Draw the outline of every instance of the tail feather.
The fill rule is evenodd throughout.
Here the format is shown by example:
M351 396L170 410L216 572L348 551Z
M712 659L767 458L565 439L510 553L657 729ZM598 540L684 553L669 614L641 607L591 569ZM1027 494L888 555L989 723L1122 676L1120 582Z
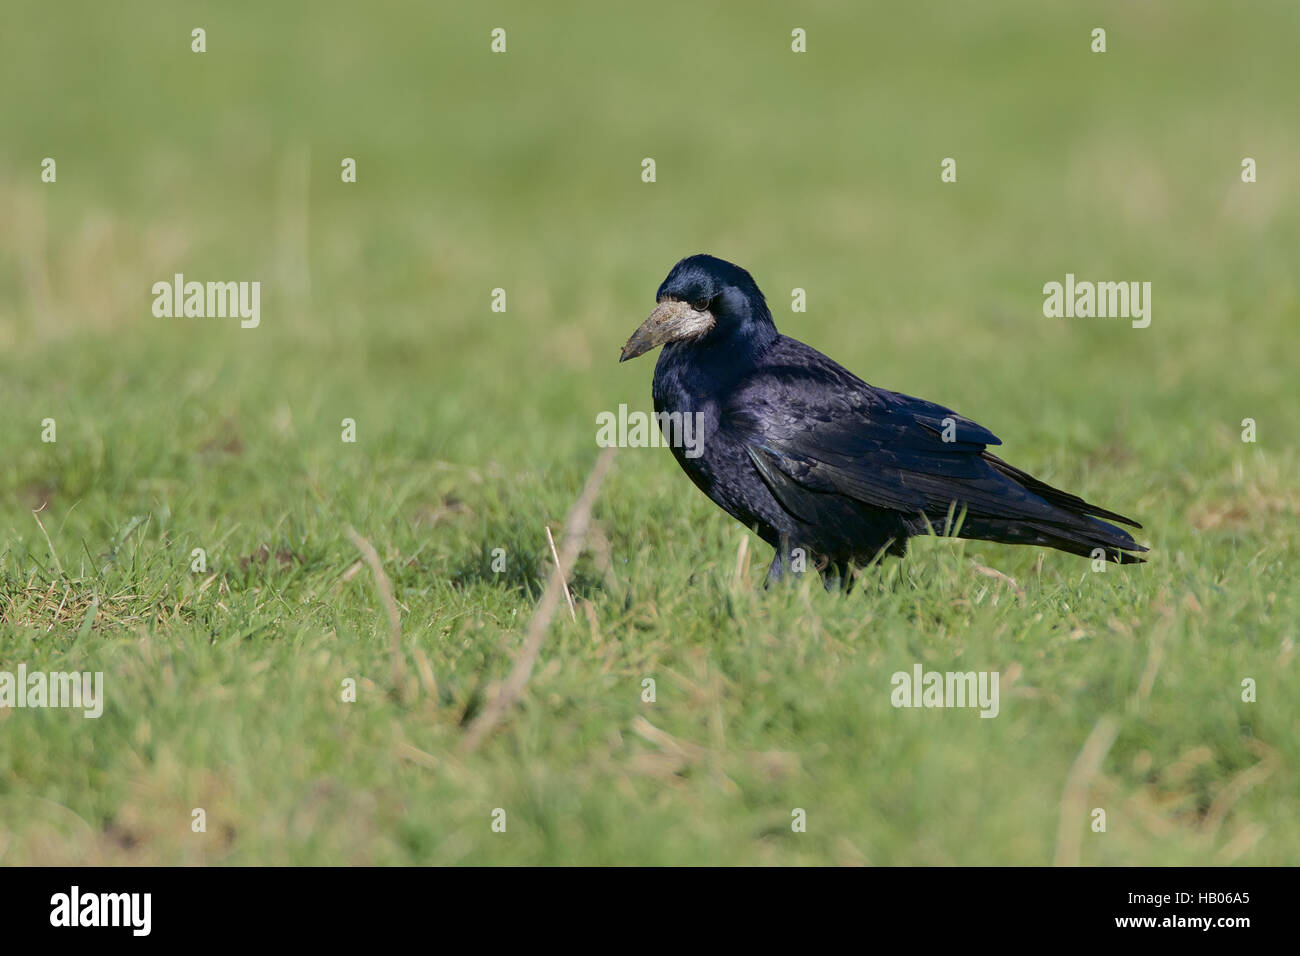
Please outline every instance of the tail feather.
M1128 533L1120 528L1086 517L1077 523L1028 522L1016 520L968 516L960 528L960 537L1008 543L1047 547L1089 558L1096 557L1098 549L1106 561L1118 564L1145 563L1145 559L1128 552L1147 552L1147 548L1136 543Z
M1102 519L1120 522L1141 529L1141 525L1132 519L1089 503L1082 498L1055 488L1014 467L985 451L983 458L1000 473L1053 506L1057 514L1046 520L1024 520L978 516L969 516L960 531L963 537L1043 546L1086 557L1095 557L1098 549L1107 561L1118 564L1145 563L1144 559L1131 552L1145 552L1149 549L1137 543L1127 531Z
M1004 461L984 450L982 457L998 471L1036 495L1070 513L1115 521L1140 529L1142 525L1132 519L1091 504L1079 497L1055 488Z

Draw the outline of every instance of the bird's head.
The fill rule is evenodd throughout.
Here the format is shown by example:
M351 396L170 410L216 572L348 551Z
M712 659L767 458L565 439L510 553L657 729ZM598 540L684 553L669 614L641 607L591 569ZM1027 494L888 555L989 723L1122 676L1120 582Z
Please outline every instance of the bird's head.
M763 295L748 271L727 261L708 255L701 254L684 258L675 265L659 288L656 297L658 305L628 340L621 352L620 362L636 357L657 346L678 342L707 346L762 346L776 338L777 332Z

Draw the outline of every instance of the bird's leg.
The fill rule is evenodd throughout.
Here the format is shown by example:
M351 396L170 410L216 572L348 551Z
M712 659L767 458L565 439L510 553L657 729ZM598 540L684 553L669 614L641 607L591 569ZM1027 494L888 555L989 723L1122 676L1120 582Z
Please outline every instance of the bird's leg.
M769 569L765 584L765 588L770 588L774 583L778 583L782 580L783 574L781 555L779 548L775 554Z
M853 581L849 562L830 561L823 570L823 583L826 591L831 593L842 592L847 595L851 589Z
M781 534L772 563L769 570L765 587L769 587L775 582L780 582L786 579L787 570L796 580L802 576L804 570L802 563L794 560L790 538L787 534Z

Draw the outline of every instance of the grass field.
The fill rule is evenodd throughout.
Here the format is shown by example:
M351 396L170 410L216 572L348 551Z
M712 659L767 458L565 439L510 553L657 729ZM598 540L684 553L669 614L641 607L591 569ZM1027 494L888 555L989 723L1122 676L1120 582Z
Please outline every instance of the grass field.
M795 16L780 5L538 4L9 4L0 61L0 670L104 672L104 714L0 707L0 864L1045 864L1287 864L1300 860L1300 690L1296 654L1300 189L1295 4L1103 3L1086 12L1027 2L970 5L921 2L880 15L825 2ZM577 621L561 606L520 702L476 750L464 751L465 722L491 701L517 654L552 567L545 527L558 533L597 457L595 415L620 405L649 410L653 358L615 364L672 263L701 250L744 264L766 292L780 329L826 352L872 383L945 403L995 431L1014 465L1144 522L1151 563L1098 572L1071 555L928 538L842 598L816 584L763 591L769 549L695 491L664 448L620 448L596 501L589 545L570 576ZM891 674L924 668L1000 673L1000 715L891 707ZM1042 286L1065 277L1152 282L1152 322L1044 316ZM154 317L151 286L180 272L188 279L261 281L261 320ZM395 684L385 603L347 528L373 543L400 608L402 679ZM1107 28L1107 53L1088 50L1095 26ZM940 182L942 158L957 159L957 183ZM490 52L492 28L507 29L507 52ZM341 182L342 158L356 158L357 183ZM190 52L192 28L207 30L206 53ZM792 28L807 30L807 53L791 52ZM1258 182L1242 183L1242 158L1257 160ZM807 312L791 312L793 288L807 290Z

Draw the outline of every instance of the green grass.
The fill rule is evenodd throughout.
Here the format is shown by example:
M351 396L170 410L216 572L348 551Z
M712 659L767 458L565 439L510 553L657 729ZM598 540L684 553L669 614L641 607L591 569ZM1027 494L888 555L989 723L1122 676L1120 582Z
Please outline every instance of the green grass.
M1091 731L1113 718L1119 731L1083 796L1108 814L1104 835L1068 820L1087 864L1293 863L1300 854L1300 687L1296 666L1297 276L1300 222L1294 4L1106 3L1082 13L1033 3L920 4L882 14L826 3L794 16L773 3L732 14L695 4L425 5L21 4L7 13L0 83L0 670L103 670L108 703L97 721L63 710L0 709L0 864L119 863L1050 863L1057 854L1066 777ZM594 508L598 534L572 576L578 621L557 615L521 703L477 752L461 754L462 726L508 671L551 567L544 527L559 528L594 461L597 412L648 406L652 360L614 362L673 261L706 250L746 265L767 293L779 325L875 383L948 404L998 433L1013 464L1143 522L1152 562L1093 574L1088 562L1056 553L928 538L842 599L815 584L765 593L766 548L694 490L664 449L621 449ZM262 324L152 317L150 286L180 271L190 278L262 280ZM1041 286L1064 276L1153 282L1153 324L1043 318ZM919 662L929 669L1000 671L1001 714L892 708L889 675ZM385 610L346 527L372 540L397 593L411 696L393 694ZM1109 53L1088 53L1088 32L1106 26ZM339 182L341 157L358 159L359 182ZM192 27L208 29L208 53L188 52ZM494 26L508 29L508 54L488 52ZM1241 157L1258 159L1259 182L1240 183ZM958 159L958 183L939 183L942 157ZM789 52L792 27L808 30L809 53ZM58 183L39 182L42 157L57 158ZM1015 578L1025 593L977 571L977 562ZM807 289L808 312L790 313L791 288ZM340 442L341 419L357 420L358 442ZM1244 417L1258 421L1258 443L1239 440ZM644 156L657 159L657 183L640 182ZM508 312L489 311L495 287L507 289ZM56 419L57 443L40 442L42 419ZM807 810L807 833L791 833L792 809ZM192 549L206 549L207 573L190 571ZM191 832L193 808L207 810L207 833Z

